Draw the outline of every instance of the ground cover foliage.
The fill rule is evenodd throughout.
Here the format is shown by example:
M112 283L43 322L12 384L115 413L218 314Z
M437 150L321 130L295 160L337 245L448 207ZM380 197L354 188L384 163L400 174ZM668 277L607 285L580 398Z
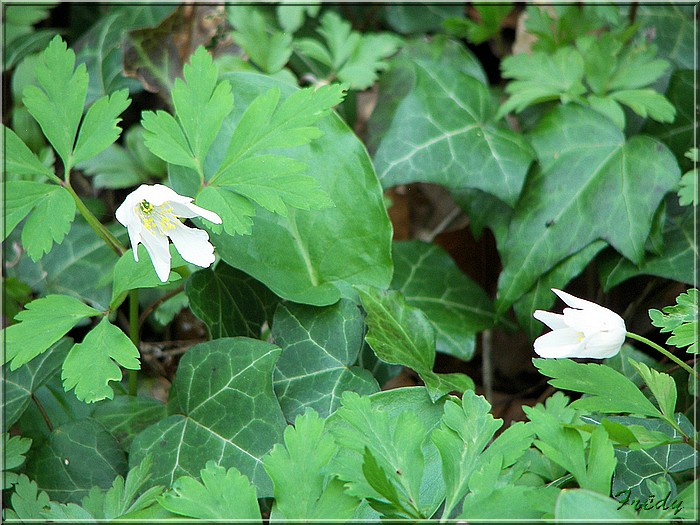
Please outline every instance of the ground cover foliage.
M376 522L383 520L694 520L698 518L695 354L698 350L697 235L697 149L693 147L694 12L691 4L438 4L335 5L289 2L254 5L18 4L4 3L4 58L3 293L3 521L242 520L249 522L325 519ZM187 224L207 232L217 261L203 269L170 244L170 273L160 278L154 269L150 245L134 246L113 213L129 193L142 184L164 184L220 218L221 224L190 215ZM614 356L601 360L533 359L532 342L546 328L531 314L557 307L552 289L570 289L619 313L634 333ZM517 412L497 408L503 395Z

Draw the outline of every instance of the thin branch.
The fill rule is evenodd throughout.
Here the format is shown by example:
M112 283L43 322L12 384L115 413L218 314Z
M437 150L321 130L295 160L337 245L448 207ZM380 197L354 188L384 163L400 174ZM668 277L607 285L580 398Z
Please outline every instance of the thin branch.
M36 405L38 409L48 428L49 432L53 432L53 426L42 404L32 391L31 396L33 401Z
M165 294L161 297L148 306L142 313L138 320L139 330L145 321L152 312L162 304L169 299L173 297L178 294L184 290L184 285L181 285L176 288Z

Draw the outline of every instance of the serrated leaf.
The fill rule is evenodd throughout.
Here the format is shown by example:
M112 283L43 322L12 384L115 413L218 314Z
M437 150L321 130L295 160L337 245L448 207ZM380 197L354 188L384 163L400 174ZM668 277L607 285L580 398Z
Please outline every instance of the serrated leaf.
M369 123L380 128L381 141L373 140L377 145L374 163L384 188L406 183L423 182L437 183L454 190L473 188L492 194L512 207L520 194L533 153L529 145L519 136L496 121L496 108L488 89L475 74L470 55L463 53L448 62L436 58L433 54L437 49L437 44L428 48L408 49L394 61L391 69L384 75L381 86L397 84L398 93L390 93L392 98L387 109L375 114L377 118L384 118L386 123Z
M59 189L58 186L42 183L30 181L5 181L3 185L4 192L3 207L4 226L3 230L3 241L22 220L41 202L51 193Z
M127 250L119 259L114 267L113 289L111 303L126 291L142 288L153 288L163 286L180 280L181 276L171 269L167 282L162 282L158 276L144 246L140 243L138 247L139 261L135 261L132 249ZM171 267L176 268L186 264L172 244L169 248L171 256Z
M42 518L41 512L49 506L49 498L46 492L42 491L40 493L36 482L31 480L25 475L21 473L14 488L14 492L10 499L12 506L17 518L24 520L38 519Z
M628 413L645 415L651 417L661 417L661 413L644 395L637 386L624 376L606 365L591 363L586 364L578 363L568 359L534 359L533 362L543 375L552 378L549 382L553 387L589 394L572 403L572 407L604 413Z
M10 438L8 433L3 433L1 438L3 447L2 450L3 459L2 466L2 490L6 490L10 488L18 482L18 475L13 470L21 466L24 462L26 458L26 454L29 450L32 443L31 439L22 437L18 435L13 436Z
M407 305L401 293L393 290L383 291L366 287L357 287L363 307L367 313L366 322L368 329L365 339L382 361L393 364L400 364L410 367L419 374L424 381L433 400L453 391L461 392L473 388L473 381L463 374L437 374L432 371L435 359L435 332L426 315L419 309Z
M478 15L478 22L467 18L451 18L444 21L443 25L449 33L459 37L466 37L472 44L479 44L488 40L499 33L503 20L513 11L513 6L510 2L502 5L496 4L475 4L474 9Z
M173 116L161 110L156 112L148 111L143 112L141 124L145 130L144 137L144 143L153 154L169 163L187 167L197 171L199 167L197 160L193 156L183 130Z
M557 107L539 122L531 136L541 167L531 174L510 225L509 232L500 251L504 269L499 278L499 290L496 308L501 314L530 288L540 276L564 259L598 239L603 239L630 260L639 263L643 257L645 243L651 229L652 219L665 194L675 188L680 175L676 160L664 145L648 137L638 135L626 141L621 131L610 121L593 110L580 107ZM645 192L634 191L641 184L650 190Z
M271 320L278 298L261 283L244 273L229 266L222 262L217 265L215 269L204 269L193 274L188 280L185 288L193 313L206 324L213 339L224 337L244 336L254 338L260 338L263 325Z
M39 159L13 130L3 125L2 129L5 140L5 170L8 175L27 175L51 177L53 175L53 171L42 163ZM17 182L29 182L27 181L15 181L5 180L7 195L10 195L9 184L17 184ZM6 219L7 223L11 222Z
M419 241L393 242L392 256L394 263L394 275L391 287L403 293L407 304L421 309L426 315L436 331L436 350L466 360L472 359L475 348L475 334L492 326L495 319L492 302L483 290L459 269L449 255L437 246Z
M23 246L32 260L36 262L46 253L50 251L54 243L60 244L70 229L75 216L76 205L70 193L64 187L57 186L36 204L33 211L23 226L21 238Z
M290 33L279 31L275 28L271 28L267 25L264 16L253 6L238 6L229 6L229 20L235 29L232 35L234 40L245 52L256 65L266 73L271 74L280 70L287 64L292 52L292 37Z
M344 391L353 391L365 396L380 390L370 371L354 366L363 343L364 324L358 307L350 301L342 299L335 305L321 308L282 302L276 309L272 329L272 340L282 348L282 353L276 365L273 382L276 394L286 418L290 422L310 408L326 418L340 405L340 399Z
M211 231L218 234L223 230L230 235L249 235L252 231L253 222L252 217L256 214L254 205L251 201L235 192L224 188L208 185L203 188L197 195L195 202L199 206L216 213L222 218L222 225L207 224L207 228Z
M638 350L629 344L625 343L617 354L604 360L603 363L608 366L621 373L639 387L645 382L638 373L634 363L642 363L651 368L659 369L661 366L655 359L642 351Z
M82 116L87 91L88 77L85 66L82 64L75 68L75 55L57 35L43 53L36 67L36 75L38 86L28 86L24 92L23 103L42 128L44 134L52 145L68 169L72 166L70 159L78 126Z
M638 515L629 508L621 508L619 502L603 494L586 489L563 489L557 499L555 510L555 516L557 520L565 520L576 521L581 520L592 521L596 520L603 521L633 520L638 519Z
M3 330L6 343L4 363L10 362L10 370L15 370L48 349L53 344L66 334L79 320L101 314L100 312L71 297L62 295L50 295L35 300L27 304L25 309L16 316L17 320L22 322L9 326Z
M635 362L630 359L630 363L638 372L654 396L662 412L667 419L672 419L674 416L677 398L677 393L675 380L670 375L659 372L647 366L643 363L639 363Z
M649 309L649 315L653 325L661 329L661 333L673 332L673 334L667 341L667 343L680 348L688 347L686 352L698 354L697 332L698 328L698 290L693 288L681 294L676 298L676 305L663 307L663 312L655 309Z
M64 503L78 503L95 486L108 489L117 475L126 475L127 467L126 455L113 437L105 430L103 426L90 418L86 418L64 424L56 428L30 458L27 464L27 474L35 479L40 488L46 491L53 501Z
M591 435L587 460L586 473L585 480L582 481L580 488L589 489L602 494L609 494L610 492L613 475L617 462L615 456L613 444L608 435L606 429L602 426L598 426Z
M271 482L263 470L261 458L281 439L285 421L272 389L272 370L281 350L264 341L242 338L223 338L191 347L180 362L173 386L170 408L173 415L149 427L137 436L132 443L129 458L134 465L151 452L154 457L153 477L148 484L162 483L170 486L176 478L201 470L212 457L219 458L219 465L225 468L235 467L252 481L260 498L272 495Z
M262 522L257 501L255 488L246 477L235 468L226 469L218 465L213 461L208 461L205 468L200 471L201 483L191 477L181 477L174 482L171 490L162 495L158 500L161 505L171 512L181 515L198 519L214 519L245 520L249 522Z
M325 471L327 467L339 450L332 437L325 429L325 422L316 412L309 409L302 415L297 416L293 426L287 426L284 432L284 444L276 444L268 455L263 458L264 467L273 482L275 501L271 517L285 520L304 519L351 519L360 501L346 494L340 482Z
M306 16L313 18L318 14L321 6L319 0L311 1L304 5L297 4L293 2L282 1L277 7L277 16L279 24L283 30L292 33L299 29L303 24Z
M75 393L78 399L87 403L92 403L107 398L112 400L114 393L108 383L114 380L121 381L122 373L119 366L132 370L140 370L139 351L125 334L104 317L97 326L90 331L81 344L74 345L64 362L61 376L65 391L75 388Z
M648 117L661 122L674 122L676 111L673 105L662 95L651 89L636 89L634 90L622 90L613 92L610 96L619 102L631 108L632 110L643 118Z
M68 338L59 341L42 354L36 357L15 371L8 371L9 366L5 365L3 369L3 377L5 388L3 404L4 423L8 429L20 418L31 402L31 397L52 377L62 364L72 343Z
M77 164L93 157L111 145L119 138L121 131L117 124L122 120L118 116L129 106L130 102L128 89L124 89L98 99L88 110L82 122L73 154L71 165Z

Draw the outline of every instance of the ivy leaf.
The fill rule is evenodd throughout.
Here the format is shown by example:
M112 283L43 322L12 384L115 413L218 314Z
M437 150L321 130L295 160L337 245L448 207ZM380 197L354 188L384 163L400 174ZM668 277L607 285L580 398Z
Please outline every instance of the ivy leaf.
M138 350L122 330L111 324L107 317L104 317L97 326L90 331L81 344L75 344L64 361L61 377L65 391L75 388L76 397L87 403L92 403L106 398L112 399L114 394L108 383L114 380L121 380L122 372L118 365L131 370L136 370L140 368Z
M437 246L419 241L393 242L392 258L394 262L394 275L391 286L403 294L407 304L421 309L429 319L436 332L436 350L466 360L472 359L475 348L475 334L493 326L495 318L492 302L483 290L460 270L447 253Z
M35 300L27 304L25 309L16 316L16 320L22 321L3 329L6 343L5 362L10 362L10 370L15 370L43 352L62 337L82 319L99 315L100 312L71 297L63 295L51 295Z
M221 127L222 123L233 107L233 99L230 85L227 81L217 82L218 70L211 57L204 47L200 46L190 58L190 63L184 66L183 73L185 80L177 79L171 93L178 121L164 111L142 113L142 124L146 131L144 135L145 144L153 153L167 162L191 168L201 173L207 153Z
M260 339L263 325L271 320L278 298L262 284L248 275L221 262L213 270L209 268L198 271L189 278L185 288L193 313L206 324L212 338L243 336Z
M126 395L120 395L108 403L101 403L96 405L90 416L103 425L117 440L124 450L128 451L135 436L148 427L167 417L167 406L156 399L143 397L137 397Z
M232 35L233 39L245 52L253 63L266 73L271 74L281 70L288 62L292 52L292 37L290 33L280 31L270 28L262 14L253 6L228 6L229 20L235 29Z
M698 343L696 338L698 327L698 290L694 288L679 295L676 299L676 305L664 307L661 311L654 309L649 309L649 315L653 325L661 329L661 333L665 333L672 332L673 335L667 340L667 343L680 348L688 347L686 352L698 354Z
M272 340L282 348L282 353L276 365L273 384L283 412L290 423L309 407L325 418L334 412L340 403L340 397L344 391L353 391L363 395L369 395L379 390L377 383L369 371L353 365L356 361L363 343L364 323L358 307L349 300L341 299L337 304L326 307L314 307L281 302L276 309L272 329Z
M272 520L321 519L351 519L360 501L346 493L342 483L327 472L327 468L340 449L325 428L325 421L314 411L309 409L302 415L297 416L293 426L289 425L284 432L284 444L276 444L268 455L263 458L264 467L273 482L275 501L271 516Z
M272 388L272 371L280 352L279 348L263 341L244 338L223 338L191 347L180 362L171 397L170 408L171 416L149 427L138 435L132 443L129 456L134 465L151 452L154 457L153 477L149 483L171 485L176 478L202 470L211 457L219 458L219 466L226 468L236 467L254 483L259 497L266 497L272 494L271 482L263 470L261 458L281 439L285 422Z
M618 372L605 365L592 363L584 364L567 359L538 359L532 361L543 375L554 378L548 381L553 387L589 394L573 402L571 407L585 410L589 410L603 413L628 413L645 415L656 418L661 417L661 413L644 395L634 383Z
M46 492L43 491L39 492L39 488L36 482L31 480L25 475L21 474L18 478L17 482L14 487L14 491L10 499L15 516L21 520L29 520L42 518L42 511L49 506L49 498ZM9 518L12 516L6 515L5 518Z
M5 140L5 170L8 175L28 175L44 177L52 177L53 171L42 163L36 155L12 129L8 128L3 125L2 129ZM9 185L27 181L15 181L5 180L7 196L12 195ZM11 229L8 230L6 234L10 233Z
M208 461L205 468L200 471L201 483L192 477L181 477L176 480L170 490L158 498L159 504L171 512L188 517L199 519L211 519L244 520L248 522L262 522L256 495L255 486L251 485L249 480L235 468L226 469L218 465L213 461Z
M26 454L29 450L32 443L31 439L15 435L10 438L8 433L2 433L3 448L2 483L2 490L7 490L17 483L19 478L17 473L11 472L23 464L26 458Z
M541 120L530 137L542 167L532 172L510 225L508 234L500 251L504 267L499 279L499 290L496 306L497 312L502 313L533 286L536 280L562 260L599 239L603 239L627 258L638 264L643 259L645 242L650 232L653 218L665 194L676 187L680 174L676 160L664 145L651 138L638 135L626 141L621 131L610 121L593 110L580 107L567 106L557 108ZM634 190L640 183L650 189L646 193Z
M89 108L81 125L72 159L72 166L93 157L104 150L116 141L119 137L121 130L117 125L121 120L118 116L130 105L129 93L127 89L114 92L108 96L107 95L99 99Z
M33 211L24 225L21 237L23 246L30 257L34 262L38 261L43 255L51 250L54 242L60 244L71 228L71 224L75 217L76 205L74 200L68 190L60 186L54 186L35 206Z
M506 91L510 96L506 102L502 104L497 114L498 119L512 111L519 113L531 105L552 100L560 100L563 104L577 100L585 93L586 89L582 82L584 73L584 61L580 52L574 48L564 47L551 54L540 52L530 54L524 53L508 56L501 62L502 74L505 78L515 79L506 84Z
M3 241L22 220L49 194L59 189L60 187L43 183L31 181L6 181L3 183L4 195L4 213L5 225L3 235Z
M83 112L87 92L88 78L85 65L81 64L75 69L75 54L60 37L56 35L42 55L35 69L38 86L27 86L24 92L23 103L42 128L44 134L55 149L68 170L73 165L71 155L77 131Z
M419 309L407 305L401 293L393 290L383 291L366 287L357 287L363 307L367 313L366 322L368 329L365 339L380 360L392 364L401 364L412 368L424 381L431 397L434 401L444 395L454 391L462 392L473 389L474 383L468 376L461 374L437 374L432 371L435 358L435 332L426 315Z

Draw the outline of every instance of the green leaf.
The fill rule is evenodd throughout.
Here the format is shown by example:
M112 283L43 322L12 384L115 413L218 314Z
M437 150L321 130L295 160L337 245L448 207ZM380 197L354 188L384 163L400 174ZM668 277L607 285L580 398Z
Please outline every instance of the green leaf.
M229 189L208 185L199 192L196 198L196 204L219 215L222 220L222 225L207 224L208 229L213 232L219 234L223 231L232 236L238 234L251 235L253 223L252 217L256 214L254 204L247 198Z
M584 364L567 359L532 359L535 365L543 375L554 378L548 381L553 387L589 394L589 396L581 398L572 403L572 407L584 410L589 410L604 413L628 413L645 415L651 417L661 417L661 413L644 395L635 384L618 372L605 365L592 363Z
M312 18L316 17L320 9L321 5L320 1L311 1L305 4L297 4L292 1L283 1L277 7L277 17L280 27L287 32L293 33L300 29L304 23L306 16Z
M406 4L388 4L383 7L386 21L393 29L402 34L434 32L439 29L444 21L448 19L460 16L464 13L462 6L452 4L412 3Z
M652 308L648 312L653 325L661 329L661 333L672 332L673 335L667 340L667 344L681 348L688 347L686 352L697 354L698 350L697 334L698 326L698 290L694 288L680 294L676 299L676 305L664 307L661 311Z
M675 188L680 175L676 160L664 145L648 137L637 135L627 141L620 130L610 121L595 111L579 107L568 106L557 108L541 120L530 137L542 166L531 174L510 225L509 232L500 251L504 267L499 279L499 292L496 307L501 314L529 289L539 277L567 257L579 251L597 239L603 239L627 258L638 263L642 260L653 217L665 194ZM650 189L645 192L634 191L640 185Z
M124 450L128 450L135 436L148 427L167 417L167 406L155 399L123 395L117 397L108 403L101 403L96 405L91 417L103 425L115 438Z
M266 73L271 74L280 70L287 64L292 52L292 34L269 28L263 15L253 6L228 6L229 20L235 29L232 35L233 39L245 52L256 65Z
M59 189L60 187L48 184L30 181L5 181L3 185L4 195L3 210L4 222L3 241L22 220L40 203L51 193Z
M435 332L426 315L419 309L407 305L401 293L393 290L383 291L366 287L357 287L363 307L367 313L366 322L368 329L365 339L382 361L393 364L401 364L409 367L419 374L424 381L433 400L453 391L462 392L473 388L473 381L463 374L435 374L432 370L435 359Z
M170 411L173 415L149 427L138 435L132 443L129 457L132 465L138 463L145 455L152 453L154 457L153 477L149 483L170 485L178 477L191 474L204 468L207 461L214 457L219 459L219 466L226 468L236 467L255 484L259 498L272 495L271 482L263 470L261 458L281 439L285 421L272 389L272 371L280 352L278 348L266 342L243 338L223 338L191 347L180 362L171 393Z
M64 362L61 377L66 391L75 388L75 393L78 399L87 403L92 403L107 398L112 400L114 393L108 383L113 380L120 381L122 377L122 372L119 366L132 370L140 370L139 355L138 350L122 330L111 324L107 317L104 317L97 326L90 331L81 344L74 345Z
M46 492L42 491L40 493L36 482L31 480L25 475L21 473L14 488L14 492L11 497L12 508L18 519L25 520L37 519L42 518L41 512L49 506L49 498ZM4 518L9 516L3 516Z
M345 493L341 482L325 472L326 468L332 461L339 449L331 436L325 429L325 421L314 411L309 409L302 415L297 416L293 426L287 426L284 432L284 444L276 444L268 455L263 458L264 467L273 482L275 501L271 518L276 520L317 519L352 519L355 510L359 504L359 500Z
M82 64L75 68L75 54L60 37L56 36L41 56L35 70L38 86L28 86L24 92L23 103L42 128L44 134L52 145L68 170L72 166L71 155L77 131L82 115L87 91L88 77L85 66Z
M530 54L524 53L508 56L502 62L501 67L503 77L513 79L506 86L506 91L510 96L500 108L496 117L499 118L512 111L519 113L529 106L551 100L560 100L563 104L577 100L585 93L586 89L582 82L584 73L584 61L580 52L574 48L564 47L559 49L552 55L542 52L537 52Z
M276 365L273 382L276 394L285 417L290 422L310 408L326 418L339 406L343 391L353 391L365 396L379 390L377 383L368 370L354 366L363 343L364 323L358 307L350 301L342 299L334 305L321 308L282 302L276 309L272 329L272 340L282 348L282 353Z
M271 320L278 298L262 284L246 274L229 266L222 262L217 265L215 269L208 268L194 273L188 280L185 288L193 313L207 325L211 337L215 339L223 337L244 336L255 338L260 338L263 325Z
M494 419L488 411L492 408L485 399L471 391L466 391L462 399L461 406L453 400L448 400L444 406L443 424L432 432L431 438L440 452L446 489L446 497L443 516L449 517L453 511L469 490L469 479L476 468L485 449L495 433L502 425L504 421Z
M31 439L15 435L10 438L8 433L2 433L3 453L2 476L2 490L6 490L10 488L18 482L18 475L13 470L18 468L24 463L26 458L25 454L29 451L32 443Z
M39 447L29 460L27 466L27 474L35 480L40 488L46 491L52 500L63 503L78 502L87 494L94 485L105 489L109 488L117 475L125 475L127 470L126 455L113 437L97 422L88 418L64 424L54 429L44 444Z
M76 206L72 196L64 187L56 186L47 195L36 204L32 213L25 223L22 232L22 243L27 253L34 262L38 261L43 255L51 250L54 242L60 244L70 230L75 214Z
M488 40L500 32L502 23L507 16L513 11L513 4L507 3L502 5L498 4L474 4L474 9L478 15L478 21L474 21L466 18L452 18L444 21L443 25L449 33L459 37L466 37L472 44L479 44Z
M26 308L15 317L20 323L15 324L3 330L6 342L5 363L10 362L10 370L15 370L45 351L76 325L80 320L101 314L100 312L71 297L62 295L49 295L26 304Z
M72 165L82 162L95 156L115 142L119 137L121 130L117 125L121 120L119 116L129 105L128 90L124 89L105 96L99 99L89 108L81 125L72 159Z
M5 365L3 369L3 376L5 388L3 404L4 425L9 429L21 417L31 402L31 397L48 381L61 366L72 344L69 339L62 339L46 351L14 371L8 371L9 366Z
M641 5L637 12L636 20L640 25L639 32L647 35L658 49L659 55L669 59L679 68L691 69L695 67L695 46L693 38L694 32L694 11L691 5L671 5Z
M605 495L586 489L565 489L560 492L556 502L555 515L556 520L584 520L588 522L599 521L616 521L623 520L630 521L638 519L637 514L629 508L620 508L620 504L615 500Z
M42 163L39 159L13 130L2 125L2 129L5 140L5 170L8 175L27 175L49 177L53 176L53 171ZM28 181L15 181L5 180L5 191L8 196L16 192L17 186L11 191L12 186L22 182L28 187ZM24 198L28 197L25 193L19 194ZM6 219L6 224L11 224L10 220ZM8 228L7 234L9 234L12 228Z
M171 512L181 515L198 519L213 519L244 520L248 522L262 522L257 501L255 488L246 477L235 468L226 469L218 465L213 461L208 461L205 468L200 471L202 483L191 477L181 477L174 482L171 490L162 495L158 500L161 505Z
M596 428L591 435L587 460L586 475L585 480L582 481L580 488L589 489L602 494L610 494L611 486L613 475L617 462L613 445L605 428L601 425Z
M144 135L144 143L153 154L169 163L187 167L196 171L199 169L198 160L194 158L186 137L183 130L173 116L163 111L144 111L142 115L141 124L146 131Z
M157 275L155 269L145 248L141 243L138 247L139 261L134 260L133 249L127 250L120 258L114 266L114 275L112 296L111 303L122 294L130 290L142 288L153 288L163 286L173 282L179 281L181 277L178 273L171 270L167 281L164 284ZM186 264L172 244L170 245L171 262L171 267L176 268Z
M619 102L629 107L636 113L644 118L648 117L661 122L674 122L676 111L673 105L662 95L651 89L636 89L634 90L622 90L613 92L610 96Z
M647 385L654 396L662 412L667 419L673 419L675 411L677 398L677 393L675 380L670 375L659 372L647 366L643 363L637 363L630 359L630 363L637 371Z
M625 343L617 354L612 357L605 359L603 363L622 374L639 387L645 382L638 373L637 368L633 365L636 363L643 363L649 367L659 369L661 366L655 359L642 351L635 349L632 345Z
M481 288L462 272L448 254L437 246L419 241L393 242L394 275L391 286L403 294L408 305L421 309L427 316L436 332L436 348L438 352L446 353L465 360L471 359L475 349L475 334L493 326L495 317L491 300Z
M211 240L223 260L257 279L282 298L308 304L323 305L336 303L341 295L351 298L355 295L351 288L353 284L387 286L391 278L390 246L391 228L383 203L381 189L364 146L336 114L318 121L338 99L340 92L337 87L317 91L315 95L308 91L295 92L294 88L268 77L238 73L225 75L234 87L238 107L224 123L225 130L235 129L231 145L236 144L232 153L236 158L267 147L286 148L305 143L323 133L312 145L285 150L283 155L309 164L308 174L318 182L319 186L335 202L335 207L321 210L290 210L286 218L256 206L255 235L235 236L212 233ZM260 128L261 119L236 124L244 108L248 108L261 93L271 93L270 88L279 88L286 98L267 127ZM210 158L225 158L230 134L223 132L212 147ZM174 189L179 192L187 182L182 179L173 182ZM319 121L316 128L308 127Z
M412 182L427 182L439 184L453 190L475 188L491 194L510 206L514 205L521 191L529 165L533 159L533 151L522 137L496 121L496 106L488 89L474 73L471 55L463 52L449 61L432 56L437 44L431 47L408 48L392 63L392 67L384 76L379 90L395 86L396 92L390 92L386 95L394 99L385 110L374 114L370 125L380 129L372 140L377 146L374 160L380 181L385 188ZM376 123L375 118L385 120Z

